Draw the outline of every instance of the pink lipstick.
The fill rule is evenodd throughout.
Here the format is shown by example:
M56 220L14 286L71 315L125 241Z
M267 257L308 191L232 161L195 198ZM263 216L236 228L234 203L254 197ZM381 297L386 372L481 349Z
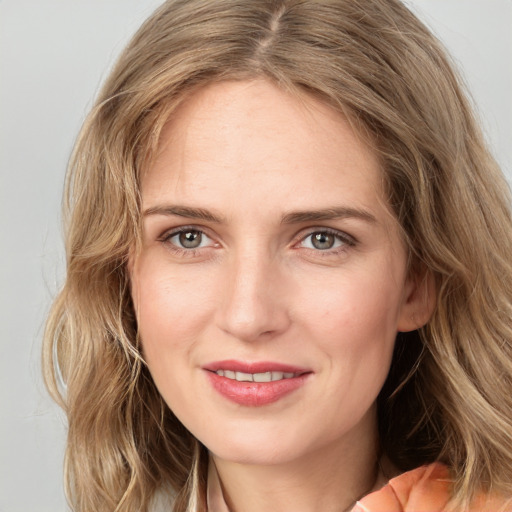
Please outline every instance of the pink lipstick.
M250 363L231 360L225 360L208 364L203 367L214 389L226 398L238 404L248 406L261 406L272 403L301 387L312 373L310 370L280 363L272 362L258 362Z

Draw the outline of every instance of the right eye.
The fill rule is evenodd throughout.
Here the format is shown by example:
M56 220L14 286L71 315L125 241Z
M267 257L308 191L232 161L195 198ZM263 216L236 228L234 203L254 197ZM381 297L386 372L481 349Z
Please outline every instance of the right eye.
M183 231L171 237L170 241L175 244L180 246L181 248L192 249L198 248L202 246L204 234L197 230L186 230L188 231Z
M210 247L214 245L214 241L202 231L195 228L178 228L180 229L169 232L163 236L161 240L166 243L170 244L179 250L186 251L190 251L206 247Z

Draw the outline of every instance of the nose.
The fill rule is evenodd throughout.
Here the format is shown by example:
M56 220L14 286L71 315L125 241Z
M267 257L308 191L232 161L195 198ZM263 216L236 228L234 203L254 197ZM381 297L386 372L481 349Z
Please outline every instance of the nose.
M220 329L239 340L249 342L261 339L270 339L282 333L288 328L290 321L286 296L286 287L277 262L266 256L254 254L234 256L227 266L217 313L217 324Z

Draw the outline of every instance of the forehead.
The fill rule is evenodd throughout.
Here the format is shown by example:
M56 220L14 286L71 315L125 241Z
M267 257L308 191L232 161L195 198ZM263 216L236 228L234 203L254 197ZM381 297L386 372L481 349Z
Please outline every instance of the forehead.
M309 95L290 94L264 80L239 82L223 82L210 85L195 92L175 110L162 131L157 156L143 177L142 190L144 203L159 201L166 196L179 194L181 198L192 201L220 188L233 195L249 192L270 198L274 190L279 190L282 198L295 196L299 200L322 204L345 199L353 192L351 200L357 202L357 193L363 193L370 202L382 197L382 173L377 155L340 113Z

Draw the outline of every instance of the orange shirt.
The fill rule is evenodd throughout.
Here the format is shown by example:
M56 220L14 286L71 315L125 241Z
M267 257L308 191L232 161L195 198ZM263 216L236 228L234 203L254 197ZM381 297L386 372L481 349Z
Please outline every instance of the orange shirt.
M450 497L451 482L447 468L443 464L435 463L402 474L392 479L378 491L372 492L356 503L351 512L443 512ZM208 512L230 512L224 500L218 476L211 463L208 478ZM492 499L485 496L480 496L468 512L512 512L512 502L505 503L502 499Z
M445 466L439 463L434 463L402 474L392 479L381 489L368 495L358 502L351 512L440 512L444 511L449 500L452 483L448 470ZM466 512L512 512L512 501L507 502L502 499L481 495L475 499L472 506Z
M381 489L368 495L356 504L352 512L371 512L377 511L396 512L438 512L443 510L448 502L451 483L446 467L440 464L427 465L402 474L392 479Z

